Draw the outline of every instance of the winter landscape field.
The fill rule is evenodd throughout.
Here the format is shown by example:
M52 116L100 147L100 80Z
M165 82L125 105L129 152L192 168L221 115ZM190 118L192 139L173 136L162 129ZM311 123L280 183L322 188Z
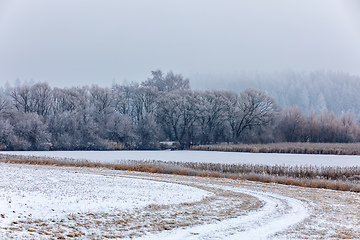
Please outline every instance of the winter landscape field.
M218 178L197 177L120 171L101 168L86 168L0 163L0 239L101 239L124 238L147 239L352 239L360 237L359 193L310 188ZM95 161L116 161L120 159L146 159L195 161L196 157L202 162L210 156L205 152L182 151L140 152L36 152L47 156L80 158ZM226 154L212 153L210 161L236 161ZM336 156L339 163L342 157L343 164L356 164L357 157ZM252 157L243 159L265 158L273 159L274 154L256 155ZM292 155L298 162L307 155ZM21 152L24 154L35 155L35 152ZM323 156L318 159L326 160L328 156Z
M360 239L360 0L349 0L196 1L190 0L157 1L139 0L106 1L90 0L0 0L0 240L111 239L220 240L295 239Z

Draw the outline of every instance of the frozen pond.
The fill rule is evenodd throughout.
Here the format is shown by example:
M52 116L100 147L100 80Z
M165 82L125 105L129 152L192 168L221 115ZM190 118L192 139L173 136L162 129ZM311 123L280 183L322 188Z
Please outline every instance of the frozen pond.
M89 161L93 161L105 163L115 163L121 160L151 160L174 161L196 162L219 163L233 164L244 163L259 164L276 165L301 165L346 166L360 166L360 156L326 155L292 154L255 153L222 152L210 151L171 151L167 150L165 151L38 151L0 152L0 153L5 154L31 155L38 156L45 156L61 158L85 159Z

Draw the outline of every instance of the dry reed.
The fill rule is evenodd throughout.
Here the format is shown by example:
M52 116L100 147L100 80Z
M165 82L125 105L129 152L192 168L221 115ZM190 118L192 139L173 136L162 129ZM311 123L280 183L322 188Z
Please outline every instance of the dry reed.
M356 166L352 167L336 167L314 166L297 166L275 165L275 166L255 164L225 164L211 163L189 162L169 162L150 160L145 161L141 160L128 160L117 163L107 163L91 162L83 160L36 157L0 154L0 162L17 164L43 165L77 167L106 168L116 170L133 171L155 173L184 175L191 176L239 179L243 180L256 181L267 183L273 183L298 186L314 188L321 188L345 191L360 192L360 167Z
M307 143L280 143L258 144L224 144L202 145L191 146L190 150L216 151L233 152L239 152L262 153L280 153L303 154L318 154L341 155L360 155L360 143Z

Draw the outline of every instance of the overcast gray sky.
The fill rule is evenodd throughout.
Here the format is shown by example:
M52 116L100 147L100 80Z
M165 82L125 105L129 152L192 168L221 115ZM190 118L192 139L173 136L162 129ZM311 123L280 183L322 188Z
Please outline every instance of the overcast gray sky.
M120 83L125 79L129 81L143 81L150 75L150 71L159 68L165 71L172 70L187 77L198 74L232 74L245 71L274 71L291 69L296 71L327 70L340 70L354 74L360 75L360 1L355 0L183 0L27 0L0 0L0 85L3 86L8 81L12 86L17 78L22 81L47 82L52 86L65 87L96 84L109 87L114 80Z

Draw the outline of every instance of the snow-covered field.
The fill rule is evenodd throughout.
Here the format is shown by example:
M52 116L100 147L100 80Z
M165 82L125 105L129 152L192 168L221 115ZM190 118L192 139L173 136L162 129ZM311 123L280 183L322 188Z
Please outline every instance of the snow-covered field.
M2 192L0 203L0 212L7 216L5 223L21 219L25 219L29 216L43 219L63 217L65 215L76 212L105 212L122 211L146 206L150 204L178 204L199 201L210 194L203 190L182 185L162 182L151 182L146 180L107 176L96 174L86 174L54 168L52 169L40 167L34 168L29 168L25 166L14 166L1 164L0 173L1 177L0 188Z
M235 180L118 171L107 169L48 166L16 165L0 162L0 239L96 239L119 238L154 239L348 239L360 239L360 194L355 193ZM15 154L81 159L103 162L116 162L123 159L176 161L195 161L229 163L253 163L298 165L302 164L340 166L351 166L358 165L359 157L347 156L232 153L187 151L118 151L116 152L19 152ZM4 152L12 154L16 152Z
M133 238L144 239L321 239L360 238L360 195L355 193L251 182L235 180L117 171L106 169L96 169L48 166L19 165L0 163L0 239L52 239L56 238L79 239Z
M85 159L91 161L96 161L104 163L112 163L121 160L151 160L174 161L199 162L218 163L226 163L230 164L243 163L261 164L272 165L307 165L340 166L360 166L360 156L326 155L296 154L284 154L262 153L248 153L226 152L190 151L42 151L38 152L24 151L20 152L0 152L0 154L15 154L24 155L45 156L65 158L64 157L79 159Z
M0 163L0 174L1 178L0 185L0 236L2 231L4 235L4 228L12 228L16 227L20 229L22 225L26 225L30 221L57 221L65 219L75 214L109 214L119 212L127 212L153 205L189 204L200 201L212 195L210 192L197 188L180 184L146 180L142 179L108 175L101 172L87 172L71 169L42 167L44 166L32 167L24 165L18 165L18 166Z

